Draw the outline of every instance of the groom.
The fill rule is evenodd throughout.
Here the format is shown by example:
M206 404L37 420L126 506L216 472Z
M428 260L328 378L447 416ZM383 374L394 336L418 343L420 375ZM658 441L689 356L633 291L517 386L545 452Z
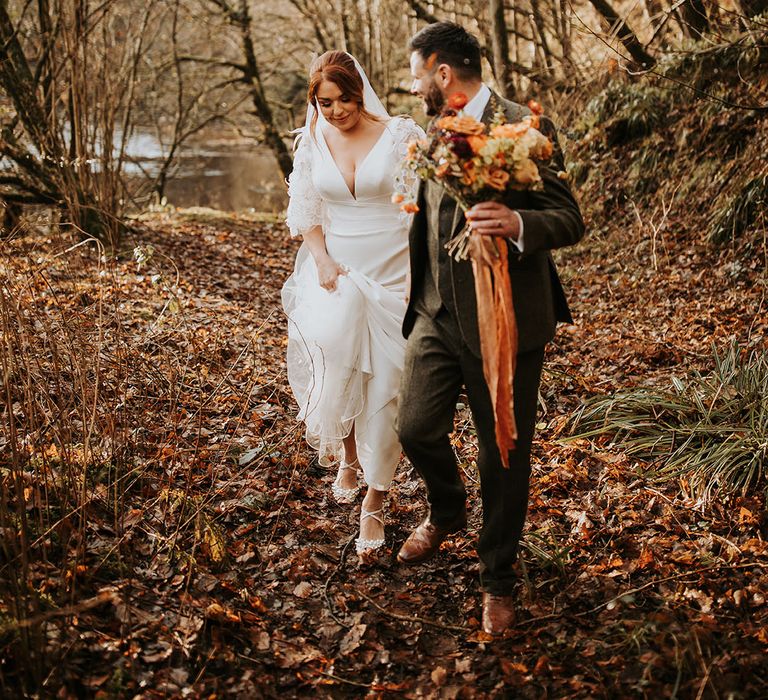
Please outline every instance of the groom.
M553 124L542 116L540 129L555 145L553 159L540 168L544 191L507 192L502 203L486 202L474 206L467 215L473 229L482 235L502 236L510 241L509 268L519 335L519 348L514 383L514 408L518 431L517 448L509 453L509 469L503 468L496 442L493 409L483 372L478 329L474 279L470 261L454 262L443 247L464 225L464 217L454 201L431 181L422 184L410 236L412 290L402 330L408 339L399 405L398 430L403 449L426 483L430 512L401 547L397 559L404 564L417 564L434 556L444 538L466 526L466 494L449 439L459 392L465 388L478 438L478 466L482 491L483 519L478 545L483 596L483 629L490 634L500 634L513 623L514 566L527 509L531 450L545 345L553 338L557 321L573 321L549 250L577 243L584 234L584 225L578 205L565 181L557 176L565 168ZM440 22L425 27L411 39L412 92L423 99L428 116L436 116L450 96L463 92L469 100L463 111L487 124L500 107L509 121L517 121L530 111L526 108L497 96L482 82L480 46L476 38L456 23Z

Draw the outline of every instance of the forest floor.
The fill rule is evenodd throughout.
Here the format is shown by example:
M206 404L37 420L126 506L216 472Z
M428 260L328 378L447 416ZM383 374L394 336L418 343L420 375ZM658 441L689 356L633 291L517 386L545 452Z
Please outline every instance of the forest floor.
M640 384L670 385L671 377L712 371L712 348L766 336L765 261L714 247L690 234L675 237L674 214L660 240L620 230L592 230L581 244L556 256L575 315L575 325L562 327L547 353L530 501L517 594L518 621L503 639L493 640L480 631L481 608L475 543L480 517L473 430L466 409L460 404L453 441L469 491L469 531L449 538L434 561L411 569L397 565L393 555L426 510L422 484L404 461L387 501L387 552L361 564L353 551L360 506L338 506L329 495L333 473L317 465L297 423L284 363L286 329L279 288L292 269L296 247L281 224L260 217L191 210L143 216L126 239L126 255L107 262L90 246L67 251L74 241L40 230L6 243L4 264L37 313L55 312L86 331L99 323L124 339L114 344L130 361L129 380L111 379L109 361L102 362L103 384L119 393L135 481L122 494L119 521L97 473L88 479L87 537L65 534L48 541L47 560L31 562L29 584L47 603L35 621L45 639L25 657L18 648L23 630L2 626L1 688L7 697L31 691L34 664L42 697L258 697L609 698L626 697L755 698L768 696L768 521L764 493L698 503L683 482L656 483L619 445L569 438L567 420L585 398ZM29 472L27 516L45 524L42 475ZM141 267L131 257L130 248L141 245L150 257Z

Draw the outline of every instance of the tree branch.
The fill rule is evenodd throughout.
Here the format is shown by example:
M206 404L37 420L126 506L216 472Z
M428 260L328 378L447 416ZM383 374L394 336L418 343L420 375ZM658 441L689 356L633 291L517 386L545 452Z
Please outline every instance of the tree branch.
M187 55L179 55L178 60L180 62L205 64L208 65L215 65L228 68L231 68L243 73L247 73L247 66L244 64L218 59ZM173 61L168 61L162 68L168 67L174 63Z
M431 24L440 21L437 17L431 13L417 0L408 0L408 3L418 19Z
M625 47L633 59L641 66L647 69L651 68L656 64L656 60L649 54L639 41L636 35L624 19L621 18L617 12L607 0L590 0L591 3L600 14L609 26L612 34L615 34Z

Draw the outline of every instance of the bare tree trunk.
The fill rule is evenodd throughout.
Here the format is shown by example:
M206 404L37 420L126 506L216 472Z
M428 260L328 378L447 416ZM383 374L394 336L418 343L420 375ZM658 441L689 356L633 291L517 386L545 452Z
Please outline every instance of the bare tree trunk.
M39 74L33 74L19 39L19 34L8 13L7 0L0 0L0 83L13 104L18 118L38 155L31 153L20 143L11 129L5 129L0 137L0 153L13 161L19 173L0 175L0 184L13 189L2 192L5 201L34 204L55 204L66 207L74 224L87 233L108 240L113 227L114 216L99 207L92 194L81 186L76 167L86 167L77 160L77 148L75 160L68 156L57 130L52 123L52 116L37 99ZM83 141L80 133L72 122L72 142ZM45 24L47 16L47 3L40 3L39 8L43 14ZM53 41L53 37L48 37L45 43Z
M566 0L559 0L560 38L564 63L572 65L571 48L571 42L570 25L567 19L570 5Z
M650 68L654 66L656 61L645 49L640 42L634 32L629 26L618 14L611 4L606 0L590 0L591 3L608 24L611 30L623 44L635 62L645 68Z
M19 36L8 13L7 0L0 0L0 83L14 103L18 116L27 132L33 140L35 145L43 155L53 152L58 153L61 149L57 138L46 129L47 121L44 111L36 98L36 86L32 71L19 41Z
M491 21L492 54L493 58L492 64L494 75L502 95L507 98L511 97L511 88L510 79L511 69L509 53L508 34L503 0L489 0L489 10Z
M272 151L277 161L283 176L287 178L293 167L292 158L277 128L271 106L267 98L262 82L251 33L252 19L248 0L238 0L238 8L237 12L226 0L208 0L223 12L230 24L237 28L240 34L241 46L245 61L244 65L239 67L243 74L242 81L248 86L251 98L256 114L262 125L264 142Z
M272 110L266 96L262 85L250 30L251 17L249 13L247 0L240 0L241 12L244 19L242 27L242 39L246 62L247 70L245 78L250 86L252 100L263 126L265 143L272 149L282 173L286 178L290 175L293 165L291 156L276 126Z
M304 18L310 22L321 52L327 51L329 45L320 23L319 24L317 13L313 13L306 3L299 0L289 0L291 4L295 7Z
M514 47L514 61L519 64L522 60L521 53L521 36L519 24L519 17L517 12L513 12L513 25ZM521 91L522 87L520 78L517 74L513 74L513 79L512 81L515 94L517 94Z
M548 74L552 73L554 65L554 57L547 39L545 22L540 10L539 4L534 1L531 5L533 19L533 23L539 36L539 44L543 54L545 67Z

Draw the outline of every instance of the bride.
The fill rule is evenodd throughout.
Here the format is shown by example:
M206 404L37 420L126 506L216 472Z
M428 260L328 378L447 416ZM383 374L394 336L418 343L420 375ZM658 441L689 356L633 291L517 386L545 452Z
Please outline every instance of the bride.
M361 507L360 534L355 543L358 554L384 545L383 502L402 452L393 426L405 345L400 326L406 309L409 217L394 202L410 195L417 185L416 178L405 172L402 165L409 142L424 137L424 133L410 118L390 118L356 59L343 51L328 51L311 64L306 122L299 139L289 183L288 227L292 236L303 236L294 272L283 287L283 304L289 320L287 360L289 381L300 409L297 417L305 423L307 442L318 451L320 465L340 464L331 492L339 503L352 503L357 496L360 470L368 488Z

